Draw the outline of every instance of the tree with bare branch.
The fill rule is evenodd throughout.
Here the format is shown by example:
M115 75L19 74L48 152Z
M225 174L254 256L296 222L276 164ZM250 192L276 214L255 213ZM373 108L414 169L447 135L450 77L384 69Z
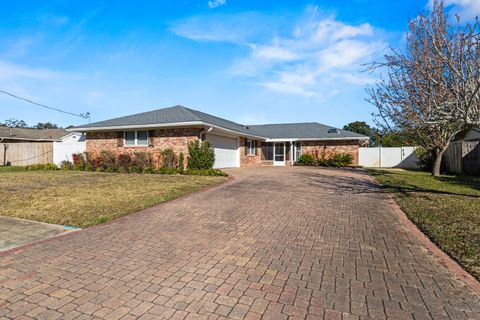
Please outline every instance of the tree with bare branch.
M442 157L455 135L461 131L480 124L480 26L478 18L472 23L462 23L457 15L456 23L451 23L445 10L443 1L435 0L430 14L423 13L410 21L406 39L406 49L404 53L394 49L385 57L385 61L372 63L367 67L371 72L386 69L387 76L374 86L366 89L369 96L367 100L377 107L376 121L381 127L399 129L416 137L417 143L432 154L434 161L432 176L440 175Z

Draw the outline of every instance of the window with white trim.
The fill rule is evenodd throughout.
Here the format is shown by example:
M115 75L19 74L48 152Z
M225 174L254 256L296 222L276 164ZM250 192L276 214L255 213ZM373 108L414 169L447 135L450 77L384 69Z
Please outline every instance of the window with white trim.
M148 131L126 131L124 134L125 146L148 146Z
M255 155L256 153L256 145L255 140L249 139L247 139L246 142L247 155Z

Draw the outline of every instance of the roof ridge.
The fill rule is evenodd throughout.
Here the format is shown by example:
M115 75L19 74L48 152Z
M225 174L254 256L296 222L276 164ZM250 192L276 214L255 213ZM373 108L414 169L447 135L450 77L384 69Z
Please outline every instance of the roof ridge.
M259 126L276 125L290 125L307 124L316 124L326 126L332 127L328 125L327 125L317 122L289 122L287 123L271 123L261 124L257 124L247 125L250 126Z
M184 111L188 113L190 115L197 119L198 121L202 121L203 120L198 117L198 116L191 112L192 111L196 111L196 110L191 109L187 107L180 105L178 105L174 107L178 107L180 108ZM197 111L197 112L201 112L199 111Z
M195 112L198 113L211 117L222 120L222 121L226 121L231 123L245 128L245 126L249 126L248 125L242 124L231 120L214 115L198 110L192 109L187 107L181 106L183 108L191 114L193 110L193 115L199 119L201 121L204 119L200 118L194 114Z

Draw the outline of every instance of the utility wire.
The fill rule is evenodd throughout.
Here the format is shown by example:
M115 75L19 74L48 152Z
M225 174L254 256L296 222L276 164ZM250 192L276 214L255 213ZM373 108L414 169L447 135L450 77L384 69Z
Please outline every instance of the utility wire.
M42 107L59 112L79 117L90 120L90 113L88 112L84 114L82 113L78 114L52 107L39 103L33 101L16 95L5 91L0 89L0 93L2 93L8 95L17 99L19 99L35 105Z

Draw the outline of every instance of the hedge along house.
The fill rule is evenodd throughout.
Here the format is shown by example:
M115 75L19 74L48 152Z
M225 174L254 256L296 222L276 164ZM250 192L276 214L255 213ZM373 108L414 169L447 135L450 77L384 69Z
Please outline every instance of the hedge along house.
M142 151L149 153L155 164L159 164L161 151L171 147L177 155L181 152L188 158L188 144L197 140L208 140L213 146L215 153L215 168L270 166L279 166L292 165L302 153L309 153L318 158L322 158L336 152L348 153L353 156L354 164L358 164L358 147L368 141L368 137L355 133L327 126L317 123L299 123L256 125L243 125L198 111L181 106L177 106L169 108L161 109L98 122L69 129L73 131L81 131L86 133L86 151L93 155L97 155L104 150L112 151L116 154L131 153Z

